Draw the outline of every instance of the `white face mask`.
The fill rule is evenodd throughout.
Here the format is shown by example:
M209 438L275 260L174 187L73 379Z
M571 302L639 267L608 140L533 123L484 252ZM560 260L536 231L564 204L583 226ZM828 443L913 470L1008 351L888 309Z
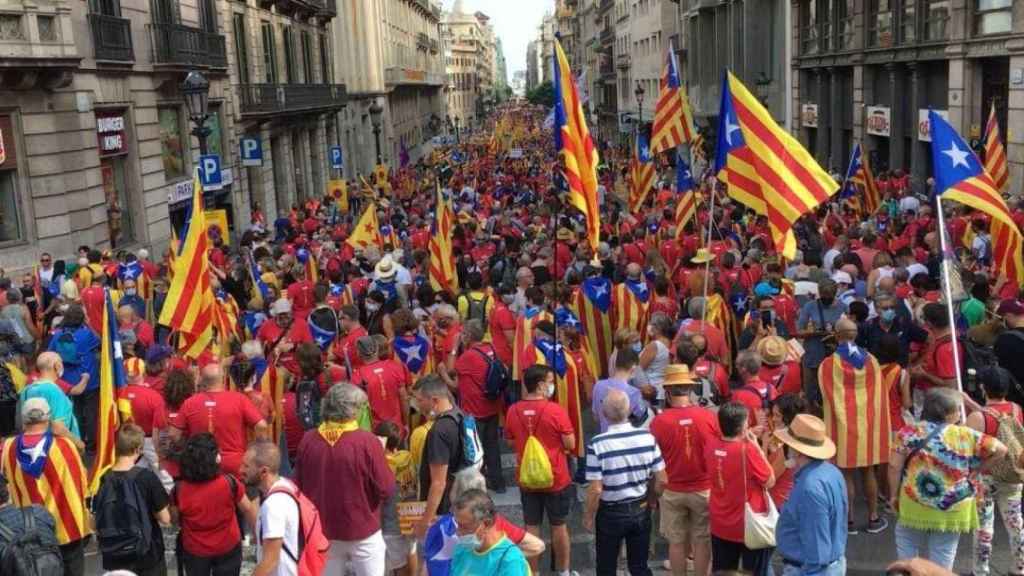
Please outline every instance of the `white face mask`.
M367 311L371 313L375 312L380 309L380 305L375 303L367 303L366 306Z
M556 388L555 384L549 384L547 387L546 393L546 397L548 398L552 398L556 392Z
M475 533L465 535L458 537L457 545L468 547L475 550L481 546L481 542Z

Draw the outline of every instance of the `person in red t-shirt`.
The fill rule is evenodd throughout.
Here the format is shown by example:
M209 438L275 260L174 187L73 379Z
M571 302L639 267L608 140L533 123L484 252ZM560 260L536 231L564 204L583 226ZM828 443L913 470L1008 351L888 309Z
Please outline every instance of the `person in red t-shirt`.
M154 473L159 473L159 465L153 436L154 430L158 430L166 427L166 410L164 398L160 393L145 385L145 362L136 358L132 358L125 362L127 381L124 394L131 404L133 422L141 427L145 435L143 450L143 460Z
M292 303L295 318L304 323L309 314L315 305L314 285L311 279L303 277L302 279L291 284L286 290L287 299ZM305 268L301 266L296 266L295 270L302 270L301 275L306 276ZM313 259L312 253L308 257Z
M281 298L274 303L270 310L273 321L264 321L255 335L265 345L265 355L268 359L274 358L291 373L297 375L300 371L294 356L294 352L297 346L303 343L313 341L308 324L305 320L299 320L294 317L292 311L292 304L289 300Z
M712 547L712 572L739 570L741 559L743 568L758 576L766 574L773 548L750 550L744 544L744 529L745 507L749 504L753 512L766 513L768 506L765 492L775 484L775 476L754 434L748 427L749 413L745 405L735 402L729 402L719 407L718 420L721 436L708 442L704 449L705 466L711 485L708 508Z
M340 310L338 315L341 334L335 341L332 352L335 361L348 368L349 373L353 373L363 365L356 350L356 343L360 337L369 335L367 331L359 322L359 310L353 305L343 305Z
M178 522L181 528L182 563L187 574L237 574L242 566L241 532L237 518L240 512L248 521L254 521L258 512L256 505L247 498L244 484L234 475L224 474L217 460L223 456L213 435L205 432L188 438L181 461L181 476L171 494L172 506L177 510Z
M498 359L507 367L511 368L513 357L513 344L515 336L516 317L509 307L514 300L515 294L515 287L503 285L499 289L500 297L496 299L488 321L491 337L491 341Z
M199 386L196 393L183 403L179 412L179 423L172 423L180 434L188 438L206 432L213 433L221 452L221 468L224 472L237 475L247 443L248 430L252 429L259 438L269 438L269 427L256 406L242 393L225 389L224 370L218 362L211 362L201 367Z
M405 417L408 405L408 392L405 386L407 380L406 373L391 362L380 360L378 346L373 336L364 336L357 340L356 347L362 366L353 373L352 384L361 388L367 394L373 428L383 421L393 422L404 433L408 428Z
M742 387L732 391L731 399L746 406L748 410L750 427L761 426L765 425L769 415L768 408L778 395L777 390L767 382L761 380L759 376L762 365L761 356L754 351L749 349L740 352L736 360L736 367L743 383Z
M778 336L769 335L758 341L756 345L756 349L762 360L762 365L758 376L760 380L771 385L777 395L789 393L800 394L802 390L801 366L798 360L787 360L787 345L785 340Z
M707 521L709 480L704 461L704 446L719 435L716 416L709 410L690 401L700 391L686 364L673 364L666 367L663 384L669 406L651 422L650 431L657 442L666 464L667 484L659 502L661 511L660 530L669 542L669 556L671 565L676 568L676 572L685 571L688 551L693 550L696 574L707 574L710 566L711 554L709 525ZM695 356L686 360L694 361Z
M950 331L949 320L945 305L933 302L923 306L922 314L929 336L928 343L918 362L909 368L915 393L919 395L924 391L933 387L956 387L956 369L953 359L953 342ZM959 358L964 358L963 346L957 342Z
M521 489L520 497L527 531L539 537L545 510L551 529L555 570L561 574L569 570L570 558L570 536L566 521L570 511L572 497L571 482L566 454L575 448L576 440L573 426L568 414L562 406L549 400L555 389L555 374L549 366L534 365L524 371L523 384L526 393L523 399L511 406L506 415L505 436L512 445L517 457L517 478L528 438L535 437L543 447L552 468L552 484L549 488L537 490ZM534 557L530 560L532 573L538 573L538 558Z
M435 364L439 372L443 370L450 374L454 371L454 363L458 353L461 339L460 335L462 329L457 311L454 306L447 304L439 304L433 315L434 326L432 348Z

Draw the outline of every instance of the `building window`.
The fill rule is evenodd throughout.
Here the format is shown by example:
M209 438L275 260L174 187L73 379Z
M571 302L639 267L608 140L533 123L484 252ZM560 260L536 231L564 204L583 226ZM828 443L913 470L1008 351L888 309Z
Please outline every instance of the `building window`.
M313 66L312 49L311 36L307 31L303 31L301 36L304 78L303 79L305 83L313 83Z
M166 181L172 181L186 176L185 153L187 142L182 134L179 107L160 107L158 111L158 119L160 127L160 136L163 167Z
M332 72L329 63L329 56L328 39L326 35L320 35L319 49L320 49L321 82L325 84L331 83L332 77Z
M1012 28L1013 0L977 0L974 18L974 35L1002 34L1011 32Z
M294 42L292 30L291 26L286 26L283 30L284 59L285 69L284 79L285 83L293 83L296 79L294 67Z
M215 0L202 0L199 2L200 14L200 25L203 30L212 33L216 33L218 29L217 24L217 18L215 4Z
M10 115L0 116L0 138L2 138L4 154L0 160L0 242L7 242L21 240L23 236L20 213L20 205L18 194L17 154L13 120Z
M893 23L894 17L892 0L870 0L870 8L868 14L868 45L874 47L891 47L893 44Z
M101 180L107 211L107 219L109 239L112 247L116 248L131 242L134 238L127 180L128 139L126 137L125 110L114 112L98 112L96 116L97 132L99 148Z
M809 0L800 4L800 28L801 54L812 54L818 51L817 1L817 0Z
M901 30L900 43L905 44L914 43L917 37L917 21L916 0L903 0L901 11Z
M838 27L836 41L836 49L844 51L854 49L855 10L855 4L854 0L838 0Z
M207 138L207 143L208 153L220 156L224 159L223 150L223 134L221 118L221 107L219 103L210 103L209 108L209 117L206 122L205 126L210 132Z
M249 84L249 75L247 45L247 37L245 29L245 15L241 13L233 13L233 28L235 44L236 64L240 84Z
M110 16L121 17L120 0L90 0L90 9L92 13Z
M278 83L278 77L276 57L276 46L274 30L272 25L268 22L263 22L261 26L265 77L266 84L274 84Z
M925 5L927 10L924 15L925 16L924 27L925 40L931 41L946 40L948 36L947 27L951 12L951 0L928 0Z

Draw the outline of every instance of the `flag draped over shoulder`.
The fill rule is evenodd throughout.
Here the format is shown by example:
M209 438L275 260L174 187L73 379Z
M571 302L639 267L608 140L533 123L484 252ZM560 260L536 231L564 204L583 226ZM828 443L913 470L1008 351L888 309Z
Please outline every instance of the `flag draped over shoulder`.
M568 453L577 457L583 457L585 444L581 441L583 437L580 389L580 378L584 368L578 365L572 355L565 350L561 344L542 340L533 340L529 346L529 356L523 367L523 370L533 365L543 365L551 367L555 371L556 380L554 400L568 413L577 440L574 449Z
M610 373L608 363L613 347L613 320L611 311L612 283L606 278L598 276L584 280L574 297L574 307L583 329L583 336L586 340L590 353L595 356L597 371L594 376L601 379Z
M992 223L993 268L1020 282L1024 281L1024 267L1022 263L1021 246L1022 236L1012 217L1004 200L991 176L985 170L979 159L947 121L933 111L929 111L935 184L935 193L941 195L943 200L952 200L976 209L990 216Z
M552 314L541 308L531 307L517 317L513 346L513 357L512 374L514 380L521 381L524 369L534 363L528 359L532 358L533 333L537 323L545 320L554 321Z
M834 463L841 468L858 468L885 463L889 461L891 428L890 424L889 393L883 383L881 369L876 359L866 350L845 342L835 353L824 360L817 371L823 399L824 418L827 432L838 447Z
M636 214L641 210L644 203L653 186L656 174L647 140L643 134L638 132L634 141L633 156L630 163L631 187L629 201L630 212Z
M686 92L680 81L672 43L669 42L664 71L660 83L659 97L656 105L651 140L651 153L656 154L673 148L685 142L692 142L696 133Z
M202 188L196 168L193 185L193 196L189 210L190 215L186 225L187 229L182 242L173 261L174 274L159 319L159 323L181 333L192 334L201 334L212 326L214 299L209 278L208 241L203 206Z
M458 281L451 241L455 222L455 216L450 198L446 198L438 182L436 193L436 202L434 219L431 225L431 235L428 247L430 257L429 264L429 277L431 285L436 291L445 291L455 295L458 291Z
M648 306L650 298L650 293L644 280L635 281L627 279L623 283L613 285L612 296L613 332L623 329L634 330L643 337L648 317Z
M725 358L719 358L722 364L731 369L732 363L732 356L738 349L739 325L732 308L726 300L718 293L708 295L706 303L706 322L718 328L724 335L729 350Z
M715 171L720 179L727 184L728 195L768 218L774 248L787 258L794 258L796 249L796 240L792 230L794 224L802 215L812 211L838 190L838 185L796 139L779 127L765 108L732 73L727 71L723 80Z
M997 190L1005 193L1008 180L1008 169L1006 152L1001 139L1000 131L994 102L986 125L984 148L985 160L984 167L986 172L990 175Z
M89 478L89 495L95 495L99 487L101 476L114 464L116 435L120 422L120 412L130 415L131 411L130 403L127 398L118 398L127 382L120 340L119 341L117 319L108 288L105 294L101 339L98 398L98 422L96 428L96 453Z
M858 142L854 147L845 179L845 184L840 197L855 199L858 185L864 191L863 199L855 201L861 208L863 213L870 215L875 213L881 205L880 192L860 143Z
M599 158L597 150L591 138L586 122L578 88L573 78L569 64L560 43L556 38L553 56L553 82L555 95L554 124L555 146L564 162L566 179L568 184L568 202L584 215L588 244L596 254L600 240L600 219L597 188L597 169Z
M348 237L345 242L354 248L366 248L372 245L383 249L384 241L380 231L380 227L377 216L377 208L375 203L371 201L367 205L360 218Z
M678 194L675 216L676 239L681 241L684 236L684 227L696 214L696 204L695 185L690 167L681 157L677 156L676 161L676 190Z

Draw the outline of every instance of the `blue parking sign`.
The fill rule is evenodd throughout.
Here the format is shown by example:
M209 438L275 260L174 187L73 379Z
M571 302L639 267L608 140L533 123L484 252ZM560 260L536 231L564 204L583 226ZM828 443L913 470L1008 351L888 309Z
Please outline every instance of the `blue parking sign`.
M199 158L199 171L200 181L204 191L211 191L223 188L223 184L221 170L221 164L219 156L214 154L202 155Z
M259 137L242 137L240 140L240 153L243 166L261 166L263 157L262 152L262 143Z
M339 146L332 146L329 151L330 155L331 165L332 169L343 170L343 157L342 148Z

